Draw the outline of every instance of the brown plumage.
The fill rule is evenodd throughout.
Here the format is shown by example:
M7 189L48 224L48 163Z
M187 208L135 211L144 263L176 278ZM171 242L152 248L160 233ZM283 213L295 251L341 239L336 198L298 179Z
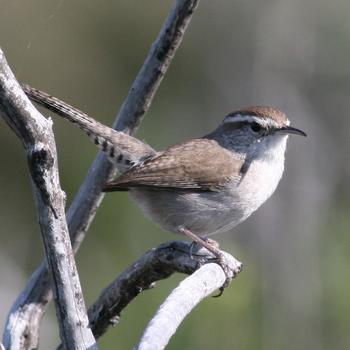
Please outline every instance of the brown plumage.
M207 139L195 139L171 147L152 158L139 165L132 168L123 174L115 181L107 185L103 190L107 192L122 190L133 187L190 189L216 191L233 179L231 174L239 174L243 164L243 160L233 157L232 153L219 145L216 141Z

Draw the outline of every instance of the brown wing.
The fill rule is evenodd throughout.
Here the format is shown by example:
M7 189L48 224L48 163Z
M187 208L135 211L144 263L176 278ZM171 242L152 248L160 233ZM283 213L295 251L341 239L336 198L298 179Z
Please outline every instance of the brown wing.
M104 191L116 191L126 189L133 187L167 188L180 189L218 190L228 182L235 179L238 181L240 176L240 171L243 164L243 160L234 157L232 153L219 145L216 141L207 139L196 139L173 146L161 153L139 165L132 168L123 174L115 181L107 185Z

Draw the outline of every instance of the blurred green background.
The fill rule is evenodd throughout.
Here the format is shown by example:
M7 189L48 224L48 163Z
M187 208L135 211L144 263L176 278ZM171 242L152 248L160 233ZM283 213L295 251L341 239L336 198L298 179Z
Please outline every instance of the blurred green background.
M245 269L219 299L208 298L186 319L167 349L336 349L350 349L350 234L349 148L350 142L349 99L350 83L350 2L342 0L328 1L323 0L211 1L202 0L180 48L138 133L139 137L159 149L191 137L203 135L215 127L227 112L248 105L272 105L286 112L293 124L309 133L309 139L293 137L289 143L285 174L276 193L258 212L232 232L215 236L221 245L245 264ZM173 4L171 0L129 1L0 0L0 43L17 78L61 98L106 124L110 125L163 22ZM42 260L42 247L23 149L17 139L1 119L0 124L0 325L2 329L7 312L30 275ZM146 250L174 237L148 222L124 194L113 194L106 197L78 254L77 261L87 306L91 304L108 283ZM53 115L59 155L61 182L70 203L97 152L95 146L75 127ZM183 277L179 275L159 283L156 289L144 293L123 312L121 322L100 340L101 349L130 349L135 345L148 321L164 298ZM53 306L44 318L41 339L41 349L53 348L58 342L57 328Z

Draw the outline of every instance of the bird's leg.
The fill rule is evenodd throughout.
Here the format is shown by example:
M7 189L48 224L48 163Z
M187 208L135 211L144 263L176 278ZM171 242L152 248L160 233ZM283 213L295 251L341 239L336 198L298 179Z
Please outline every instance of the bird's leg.
M215 247L219 248L219 246L218 242L215 241L206 237L203 238L199 237L203 240L199 243L195 241L193 240L192 240L189 251L189 255L192 260L193 258L193 250L197 244L197 246L200 245L203 249L202 241L203 241L209 244L215 248ZM216 255L215 258L216 259L218 259Z
M185 235L191 239L194 242L205 248L209 251L217 258L219 263L223 260L222 259L223 254L218 247L217 243L215 241L211 240L207 240L200 237L195 234L189 230L183 227L179 227L179 232Z
M183 227L179 227L179 232L182 233L188 237L194 242L205 248L213 254L217 260L217 263L220 265L224 272L226 277L226 280L223 285L219 290L219 294L214 297L221 296L223 292L224 288L226 288L231 282L234 277L240 272L242 268L242 264L240 262L237 266L237 263L233 264L218 247L219 247L216 241L209 239L202 238L198 236L189 230ZM190 256L192 251L192 247L190 250Z

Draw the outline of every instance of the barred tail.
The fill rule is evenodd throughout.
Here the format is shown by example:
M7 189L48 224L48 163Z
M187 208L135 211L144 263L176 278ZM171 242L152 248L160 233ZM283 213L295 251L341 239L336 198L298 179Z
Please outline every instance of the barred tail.
M117 166L120 170L125 171L134 164L140 162L156 153L149 145L131 136L108 127L92 118L83 112L62 101L57 98L37 89L22 83L22 88L29 98L37 103L63 117L76 125L85 132L92 140L107 156L110 161Z
M21 84L22 88L26 94L31 100L36 102L42 106L46 108L67 119L73 123L77 124L80 128L88 133L99 124L104 127L106 127L89 116L83 112L64 102L55 97L50 95L45 92L41 91L26 84Z

